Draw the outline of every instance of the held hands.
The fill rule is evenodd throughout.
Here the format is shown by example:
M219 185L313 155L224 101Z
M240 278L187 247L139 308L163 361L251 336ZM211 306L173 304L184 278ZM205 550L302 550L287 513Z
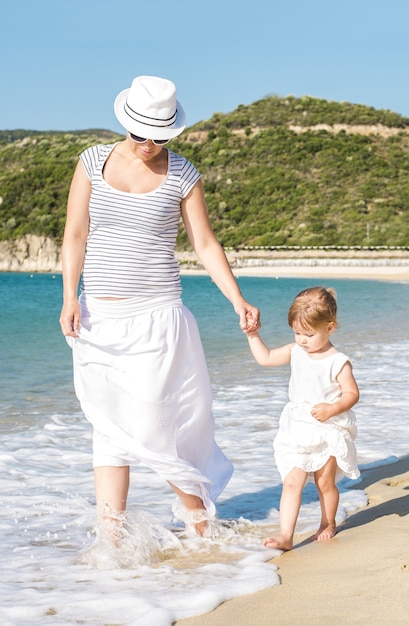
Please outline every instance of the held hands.
M239 315L240 319L239 325L243 332L247 334L257 332L261 325L260 322L260 311L254 306L245 301L244 301L241 306L235 307L235 312Z
M319 403L312 408L311 413L312 417L316 419L317 421L322 422L326 421L334 415L333 405L326 403Z
M70 336L75 338L79 338L80 316L81 314L80 305L77 299L76 301L65 303L62 308L60 316L60 325L62 332L64 336Z

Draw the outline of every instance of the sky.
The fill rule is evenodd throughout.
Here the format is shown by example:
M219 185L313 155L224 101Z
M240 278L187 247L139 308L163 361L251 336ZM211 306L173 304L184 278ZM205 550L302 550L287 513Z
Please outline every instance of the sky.
M270 95L299 97L305 95L342 102L346 101L394 111L409 118L409 4L408 0L203 0L14 0L3 3L0 14L0 130L22 129L39 130L74 130L98 128L124 132L113 112L113 102L120 91L130 86L134 77L140 75L157 75L173 80L177 87L177 97L185 109L188 126L211 117L215 112L228 113L241 104L246 105Z

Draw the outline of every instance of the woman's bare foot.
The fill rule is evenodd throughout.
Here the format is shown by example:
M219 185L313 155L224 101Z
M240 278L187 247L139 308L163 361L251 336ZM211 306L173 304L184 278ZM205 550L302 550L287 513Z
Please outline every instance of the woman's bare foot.
M286 539L280 535L277 537L270 537L265 539L263 543L264 547L269 548L273 548L285 551L291 550L293 546L292 540Z
M332 524L327 524L325 525L321 525L318 530L316 534L312 537L312 541L326 541L332 539L336 534L336 526Z
M107 509L100 513L98 517L97 532L99 539L117 549L121 544L124 536L124 532L127 520L125 511L117 512Z
M194 525L196 532L198 535L203 537L205 533L208 528L209 524L207 520L202 520Z

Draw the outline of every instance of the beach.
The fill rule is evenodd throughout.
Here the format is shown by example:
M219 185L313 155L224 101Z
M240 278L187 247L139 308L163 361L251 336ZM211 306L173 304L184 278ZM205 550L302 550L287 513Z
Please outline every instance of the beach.
M273 588L225 602L210 613L177 622L177 626L304 626L345 625L370 626L409 624L409 456L397 462L362 472L363 480L357 487L366 491L368 498L368 506L352 514L341 527L333 540L323 543L309 541L309 534L298 536L293 550L271 560L277 566L281 584ZM353 255L308 256L304 253L302 258L271 259L262 254L253 255L244 262L235 255L229 255L235 276L260 276L314 278L318 280L336 278L409 281L408 259L399 255L388 259L379 254L371 258ZM184 267L181 272L188 274L202 271Z
M0 520L2 530L0 586L0 621L15 626L54 626L78 623L198 626L217 624L238 626L352 624L408 624L408 532L409 464L408 435L409 377L407 317L409 306L409 273L394 278L403 258L376 260L387 268L378 280L368 276L368 259L359 260L356 281L345 269L351 258L318 259L315 252L304 260L256 257L232 259L233 272L240 272L239 283L245 297L259 306L263 322L262 335L275 346L291 339L286 317L289 303L302 288L318 283L336 288L340 307L340 326L337 330L337 344L350 356L362 396L357 407L358 430L357 451L363 481L341 481L337 537L325 544L307 542L319 524L320 509L314 485L305 485L294 550L284 554L263 548L263 538L277 533L281 480L273 458L272 444L288 391L288 368L261 368L254 362L231 305L202 270L190 268L182 278L183 299L198 321L212 382L217 441L236 469L217 503L222 533L203 540L186 535L172 513L174 497L165 481L144 467L133 467L126 544L119 557L103 547L92 550L96 538L91 449L92 434L73 392L71 354L58 328L62 284L58 272L0 273L0 292L4 294L2 359L0 386L0 467L3 475ZM328 264L328 279L324 274L323 260ZM278 266L290 274L278 276ZM266 269L251 266L262 261ZM336 263L341 275L333 273Z
M365 490L368 496L368 506L352 514L339 528L335 538L326 543L310 542L307 535L297 537L294 549L275 558L271 562L277 566L281 584L273 588L225 602L210 613L193 618L178 621L176 626L307 626L342 625L377 626L409 624L409 553L408 542L409 520L409 456L394 463L363 471L363 481L356 487Z
M242 250L238 251L226 250L226 255L236 277L247 276L291 277L324 279L337 278L383 280L409 280L409 251L405 249L365 250L331 250L310 249L286 250ZM177 254L182 274L205 275L206 273L193 252L183 252Z
M249 265L241 267L232 267L233 273L236 277L245 276L259 276L279 278L285 277L290 278L296 277L301 278L317 278L317 280L336 278L344 278L361 280L365 279L372 280L409 281L409 264L406 266L398 266L360 265L352 266L323 264L321 265L311 265L301 264L299 265ZM181 275L207 275L207 271L200 269L194 269L181 265Z
M239 249L225 248L226 255L236 277L251 276L339 278L346 278L384 280L409 280L409 247L385 247L381 246L371 247L325 246L295 247L278 246L269 248L255 247L243 247ZM37 235L26 235L14 241L0 241L0 272L21 272L62 273L61 257L61 246L51 238ZM192 250L177 250L176 255L182 274L203 275L207 273Z

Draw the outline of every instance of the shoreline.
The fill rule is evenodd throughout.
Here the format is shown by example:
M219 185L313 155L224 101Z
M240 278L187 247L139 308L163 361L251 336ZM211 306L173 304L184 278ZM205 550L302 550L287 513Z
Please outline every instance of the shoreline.
M354 624L358 626L369 623L373 626L408 624L409 606L409 555L407 547L409 512L409 455L392 463L362 471L362 481L352 488L366 490L369 505L352 513L343 524L339 526L337 535L330 541L323 543L309 541L309 535L297 535L294 550L281 554L270 561L279 568L277 572L281 580L281 585L253 594L241 596L225 602L209 613L175 622L175 626L226 626L232 624L236 626L294 626L294 624L320 626Z
M260 277L283 278L331 278L365 280L409 281L409 266L390 266L336 265L323 264L317 265L306 265L298 264L296 265L260 265L236 267L232 266L232 271L235 277ZM186 267L182 264L180 267L180 272L181 276L204 276L208 275L207 270L196 268Z
M409 281L409 252L398 250L370 251L299 250L255 251L244 250L239 252L226 250L226 255L235 276L267 277L327 278L385 280L392 281ZM193 253L177 253L181 275L208 275Z
M258 247L252 248L244 247L239 249L225 248L226 255L235 276L295 277L372 279L376 280L409 281L409 246L379 247L318 246L292 247L279 246L267 248ZM33 273L45 273L60 274L62 270L61 255L61 247L56 241L44 236L26 235L17 240L0 242L0 272ZM176 250L176 258L180 267L181 275L207 275L193 250Z

